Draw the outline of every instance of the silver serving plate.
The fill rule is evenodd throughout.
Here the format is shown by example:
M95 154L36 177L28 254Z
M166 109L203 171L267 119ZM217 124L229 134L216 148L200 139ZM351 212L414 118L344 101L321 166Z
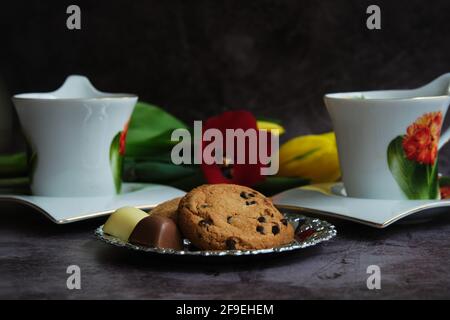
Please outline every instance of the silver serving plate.
M97 228L95 232L96 237L109 244L116 246L149 253L155 253L173 256L238 256L249 256L287 252L297 250L316 245L322 242L327 241L336 236L336 229L333 225L323 220L312 218L296 213L291 213L285 212L285 216L295 229L295 240L289 244L268 249L252 250L225 250L211 251L199 250L193 247L187 238L183 240L183 250L179 250L151 247L136 245L121 240L113 236L103 233L103 225Z

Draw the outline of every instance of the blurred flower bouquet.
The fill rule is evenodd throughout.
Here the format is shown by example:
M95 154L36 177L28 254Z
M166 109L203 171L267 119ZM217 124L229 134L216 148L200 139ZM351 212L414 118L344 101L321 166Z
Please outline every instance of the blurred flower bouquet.
M336 181L340 176L335 138L332 132L319 135L309 135L296 137L282 144L277 155L271 156L279 156L279 173L274 176L261 176L260 171L261 163L251 164L222 165L212 164L188 164L175 165L171 159L171 151L178 141L171 141L172 132L176 129L182 128L192 130L186 124L160 108L140 101L136 107L128 125L117 138L117 146L123 180L129 182L144 182L170 185L184 190L188 190L203 183L233 183L251 186L269 195L277 193L283 190L311 183ZM0 193L12 192L17 193L27 192L29 183L28 176L29 167L26 152L9 155L0 155ZM229 111L204 121L204 128L215 128L223 133L227 129L264 129L274 134L277 128L277 134L284 134L284 129L277 121L257 119L250 113L246 111Z

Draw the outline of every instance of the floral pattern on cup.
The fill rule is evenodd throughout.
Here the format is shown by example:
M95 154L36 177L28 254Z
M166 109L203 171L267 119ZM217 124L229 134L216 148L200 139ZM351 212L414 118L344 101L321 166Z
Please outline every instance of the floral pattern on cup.
M119 153L121 156L125 156L125 152L126 140L127 135L129 126L129 122L128 121L124 128L124 130L120 133L119 144Z
M431 112L423 115L407 128L407 134L404 136L402 144L406 156L409 160L424 164L433 165L436 161L438 150L438 144L442 123L442 112Z
M399 136L392 140L388 147L387 156L388 165L390 170L401 189L408 199L440 199L437 169L438 145L441 130L443 117L441 112L430 112L421 116L413 123L407 127L405 135Z
M450 177L448 176L441 176L439 179L440 194L440 198L443 199L450 199Z
M110 163L117 194L119 194L121 190L123 162L123 158L125 154L126 138L128 132L129 122L125 126L123 130L118 133L114 138L111 144L110 151Z

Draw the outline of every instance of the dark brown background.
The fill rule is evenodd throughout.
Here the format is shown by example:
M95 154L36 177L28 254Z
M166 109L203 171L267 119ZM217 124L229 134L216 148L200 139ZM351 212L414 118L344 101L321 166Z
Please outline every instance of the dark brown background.
M257 116L281 118L288 129L288 137L307 132L321 132L332 129L322 101L323 93L334 91L392 88L410 88L424 84L440 74L450 71L450 50L448 14L450 10L450 2L446 1L396 1L329 0L323 1L247 0L207 1L30 1L16 0L2 3L0 9L0 78L10 93L56 89L68 74L77 73L87 75L98 88L108 91L123 91L137 93L141 99L159 105L188 122L234 108L244 108L254 111ZM66 28L66 7L72 3L79 4L82 12L82 31L71 31ZM377 3L382 10L382 30L370 31L365 26L367 5Z

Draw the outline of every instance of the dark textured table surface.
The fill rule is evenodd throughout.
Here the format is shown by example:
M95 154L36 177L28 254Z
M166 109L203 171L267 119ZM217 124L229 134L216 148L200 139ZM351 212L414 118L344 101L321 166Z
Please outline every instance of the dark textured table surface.
M65 27L67 2L18 0L4 2L0 11L0 116L9 116L17 133L19 129L9 98L14 93L55 90L69 73L86 74L100 90L137 93L142 100L156 104L190 124L229 109L247 109L262 117L281 119L287 130L281 142L300 134L331 131L331 124L323 103L323 94L329 92L417 87L450 70L450 51L448 15L450 1L433 1L433 5L421 0L377 1L382 13L382 29L374 31L366 29L366 8L374 2L368 0L314 1L283 0L171 1L76 1L82 11L82 30L70 31ZM450 277L447 272L450 261L450 214L420 224L394 225L382 231L349 223L337 223L338 235L334 240L289 256L265 260L208 264L148 257L111 247L95 239L92 232L104 219L95 220L63 226L54 225L41 215L27 208L0 204L0 298L156 298L295 298L450 298ZM66 267L76 264L81 268L82 290L68 290ZM367 290L368 265L378 265L381 269L381 290ZM450 144L440 153L440 172L450 173ZM4 141L15 140L11 129L2 134ZM4 146L2 152L13 146Z
M67 225L55 225L38 213L23 207L1 204L0 209L2 220L0 227L0 298L65 299L97 299L264 299L355 298L382 299L407 298L450 298L450 278L448 274L448 266L450 262L450 212L444 212L427 221L397 224L383 230L379 230L350 223L335 222L339 235L332 241L285 256L268 259L207 263L203 261L169 260L154 256L147 256L110 246L95 239L93 235L94 228L103 223L104 218ZM66 286L67 275L66 268L70 265L78 265L81 269L81 290L68 290ZM378 265L381 270L381 290L368 290L366 285L368 265Z

